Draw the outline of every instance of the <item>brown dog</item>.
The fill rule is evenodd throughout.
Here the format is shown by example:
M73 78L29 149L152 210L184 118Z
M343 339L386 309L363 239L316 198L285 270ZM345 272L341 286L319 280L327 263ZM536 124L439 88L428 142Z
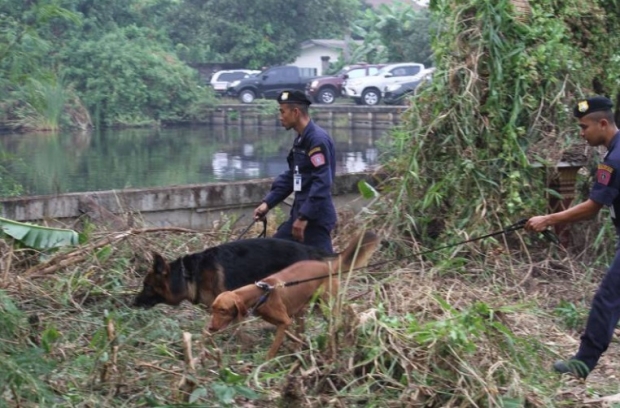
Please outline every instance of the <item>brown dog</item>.
M340 255L334 262L310 261L300 261L262 280L273 288L268 294L265 301L255 308L254 313L261 317L268 322L277 326L277 330L274 341L268 353L269 360L275 356L283 340L286 329L292 324L291 317L298 318L300 313L308 304L317 290L321 287L323 298L336 295L338 290L338 284L337 275L339 271L345 273L352 269L365 266L379 243L378 237L373 232L365 232L362 236L352 242ZM257 304L266 291L255 284L251 284L232 291L222 292L215 300L212 306L212 317L207 330L214 332L221 330L235 320L239 321L243 319L249 310ZM283 286L286 282L300 281L312 278L316 279L289 286Z

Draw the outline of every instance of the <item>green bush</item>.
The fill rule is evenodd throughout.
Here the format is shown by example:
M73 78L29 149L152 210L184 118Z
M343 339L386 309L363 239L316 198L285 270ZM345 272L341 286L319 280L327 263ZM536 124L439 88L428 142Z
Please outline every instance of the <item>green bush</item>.
M208 98L208 90L200 86L198 74L165 49L149 29L139 28L132 26L111 32L96 40L83 41L73 40L71 46L64 48L60 59L63 65L62 71L67 81L71 83L91 113L96 123L109 126L114 125L149 124L161 121L176 121L188 119L187 112L191 105Z

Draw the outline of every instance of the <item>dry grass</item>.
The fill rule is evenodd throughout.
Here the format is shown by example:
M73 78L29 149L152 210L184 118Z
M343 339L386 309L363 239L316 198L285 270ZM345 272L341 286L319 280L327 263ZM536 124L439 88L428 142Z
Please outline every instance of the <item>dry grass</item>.
M303 345L288 339L277 358L266 363L264 357L274 332L268 324L253 319L213 337L203 331L209 313L185 303L179 307L158 306L150 310L136 310L129 306L141 283L141 277L149 265L149 255L154 249L171 259L236 237L238 231L193 232L144 230L112 241L113 245L92 247L81 260L34 279L22 275L38 261L34 253L4 250L3 263L11 259L10 271L2 276L6 293L23 314L21 338L4 340L27 348L28 341L49 346L44 358L54 363L54 368L40 379L54 393L44 406L165 406L195 402L203 406L236 406L253 407L282 406L468 407L477 406L610 406L596 398L618 393L618 343L613 343L599 367L585 383L549 373L553 359L568 356L577 348L579 330L566 327L568 318L581 319L601 274L585 269L576 257L557 250L529 254L535 261L529 264L520 253L505 248L474 245L440 253L450 259L466 259L452 265L424 260L395 260L388 246L377 253L372 262L382 265L343 278L343 316L324 319L316 309L307 316ZM36 399L23 398L1 387L6 406L38 406ZM334 242L341 248L357 225L345 216ZM557 312L563 300L577 307ZM113 236L105 234L91 237L90 243ZM330 352L329 342L337 342L336 355ZM50 331L58 332L58 338L49 338Z

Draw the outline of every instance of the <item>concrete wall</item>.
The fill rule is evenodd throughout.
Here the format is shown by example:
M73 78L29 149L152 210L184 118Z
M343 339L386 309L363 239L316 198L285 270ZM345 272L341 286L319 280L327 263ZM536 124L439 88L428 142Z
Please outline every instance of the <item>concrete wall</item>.
M115 214L130 215L143 221L146 226L173 226L200 230L211 228L214 222L224 215L244 215L246 220L251 220L253 210L269 190L273 179L259 179L249 181L175 186L145 189L133 189L13 198L0 200L0 216L17 221L34 222L51 226L72 226L83 214L86 200L89 196L98 205ZM337 207L341 209L347 207L355 211L361 209L368 201L361 199L357 187L358 181L363 179L373 184L373 179L369 173L337 175L333 189L333 194ZM290 208L280 203L283 212L288 213Z

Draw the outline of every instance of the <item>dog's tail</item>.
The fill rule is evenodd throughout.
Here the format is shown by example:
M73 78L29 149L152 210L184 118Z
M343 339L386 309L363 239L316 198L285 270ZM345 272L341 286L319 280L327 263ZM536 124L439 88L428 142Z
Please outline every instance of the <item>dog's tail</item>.
M367 265L368 261L378 246L380 241L378 236L374 232L366 231L356 236L352 241L351 241L346 249L340 253L336 261L332 265L332 270L335 271L341 270L344 274L350 270L363 267Z

